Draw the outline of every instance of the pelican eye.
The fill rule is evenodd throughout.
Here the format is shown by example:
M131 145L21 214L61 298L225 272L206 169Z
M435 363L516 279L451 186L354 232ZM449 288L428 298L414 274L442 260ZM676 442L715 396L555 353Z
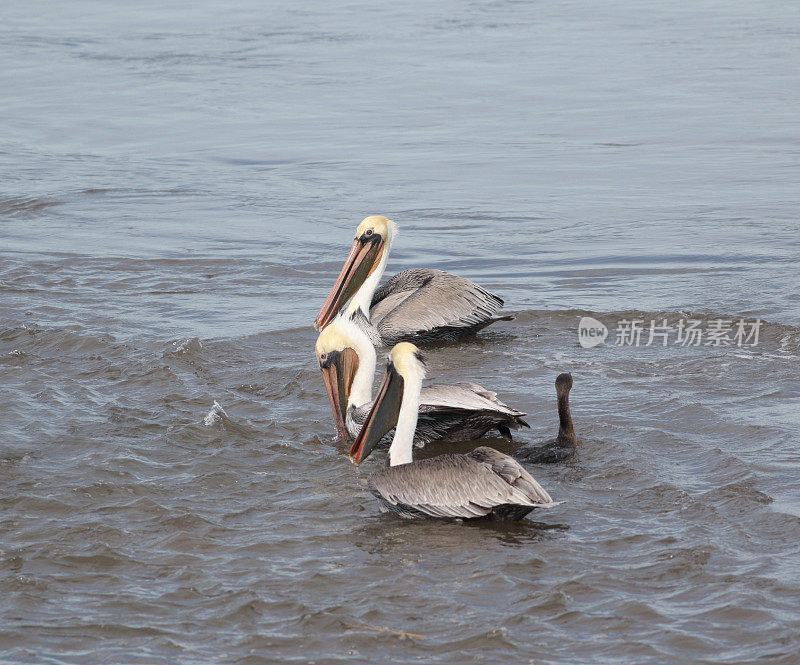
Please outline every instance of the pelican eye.
M325 361L327 357L327 355L326 353L322 353L321 355L320 353L319 360L321 361Z
M368 229L364 232L367 237L372 236L374 232L373 229Z

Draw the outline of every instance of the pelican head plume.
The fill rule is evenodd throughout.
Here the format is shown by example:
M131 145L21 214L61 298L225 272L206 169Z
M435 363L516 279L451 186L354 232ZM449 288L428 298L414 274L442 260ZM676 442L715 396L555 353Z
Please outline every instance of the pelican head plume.
M388 355L389 361L404 380L409 380L420 383L424 380L426 372L426 362L422 353L418 347L412 343L408 342L402 342L397 344L393 347Z
M348 408L353 404L359 405L371 400L371 383L375 372L376 358L375 350L365 332L346 316L339 315L319 334L315 347L316 355L330 402L339 439L347 442L346 416Z
M396 426L395 440L402 442L397 447L393 444L390 450L390 460L392 464L411 462L413 434L417 426L419 398L426 372L425 360L417 347L410 342L401 342L393 347L388 355L385 377L371 410L350 450L350 458L357 465L367 457L386 433Z
M365 218L357 227L354 241L343 267L332 289L317 316L314 327L320 330L326 327L354 295L361 296L354 299L353 308L360 308L368 318L372 297L383 274L391 245L397 233L397 225L382 215L373 215Z

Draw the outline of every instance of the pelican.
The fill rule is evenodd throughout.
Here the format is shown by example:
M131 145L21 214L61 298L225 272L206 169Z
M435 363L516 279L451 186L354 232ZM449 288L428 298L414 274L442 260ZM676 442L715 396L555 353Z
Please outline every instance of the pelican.
M471 335L499 320L513 320L513 315L494 316L504 303L502 299L468 280L439 270L429 269L408 269L397 274L378 289L378 285L384 273L391 246L397 234L397 225L385 217L376 215L365 218L357 228L354 242L336 282L316 318L315 328L322 330L351 299L346 311L368 335L375 346L390 346L402 340L420 343L452 341Z
M330 401L338 434L342 441L352 441L360 430L372 405L372 388L376 367L376 351L367 334L353 321L345 315L339 315L320 333L316 345L316 354ZM507 440L512 441L511 430L519 430L529 425L521 418L526 414L510 408L497 399L496 394L474 383L463 382L452 385L436 385L422 388L420 396L419 418L414 436L414 445L420 447L432 441L465 441L477 439L494 429Z
M386 432L395 426L395 432L389 451L389 467L369 476L368 487L384 508L406 518L424 517L473 519L486 517L503 520L519 520L535 508L548 508L558 504L515 459L489 447L480 447L468 454L447 454L416 462L412 460L413 434L417 423L419 400L426 366L417 347L404 341L390 351L385 376L377 398L363 426L350 451L351 460L357 465L369 455Z
M513 454L513 458L529 463L555 463L567 460L574 455L577 443L577 439L574 429L569 404L569 394L573 384L572 376L568 373L562 373L555 380L559 419L559 429L557 437L548 443L538 445L528 444L516 450Z

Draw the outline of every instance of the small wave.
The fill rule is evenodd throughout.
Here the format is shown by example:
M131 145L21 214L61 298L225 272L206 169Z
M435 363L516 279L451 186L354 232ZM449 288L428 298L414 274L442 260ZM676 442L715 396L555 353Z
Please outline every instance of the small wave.
M29 354L19 349L14 349L1 356L0 357L0 363L15 366L24 365L30 357Z
M205 417L203 421L204 425L208 427L216 425L221 425L230 418L220 404L215 399L212 408Z
M0 466L12 465L21 464L27 464L33 459L30 453L25 453L21 455L14 455L6 457L0 458Z
M76 324L64 326L43 328L34 323L10 328L0 329L0 341L13 345L14 349L19 351L23 354L29 353L31 349L25 349L26 345L32 348L38 353L48 352L64 355L90 355L102 353L114 353L127 348L124 344L118 343L113 336L107 333L93 331Z
M796 358L798 353L800 353L800 332L790 331L787 332L780 338L777 352L784 355L789 358Z
M731 483L717 487L706 492L702 496L702 500L709 502L713 502L719 505L733 505L741 507L743 503L748 502L765 505L773 502L772 497L754 487L752 480L746 480L742 482Z
M198 337L193 337L182 340L177 340L173 342L173 352L177 354L184 354L201 351L203 347L202 343Z
M38 211L48 207L59 205L62 202L49 199L36 197L11 197L13 198L0 199L0 216L8 215L14 217L22 216L38 212Z

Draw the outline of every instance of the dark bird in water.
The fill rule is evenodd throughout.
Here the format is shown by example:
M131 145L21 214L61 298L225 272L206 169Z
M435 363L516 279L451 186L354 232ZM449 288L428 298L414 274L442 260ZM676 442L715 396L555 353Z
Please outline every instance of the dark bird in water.
M376 351L366 333L346 315L339 315L320 333L316 345L317 358L330 401L338 434L342 441L352 441L359 432L372 406L372 388L376 367ZM463 382L450 385L433 385L422 388L419 401L419 417L414 435L414 446L421 447L430 442L439 441L457 442L475 440L494 430L508 440L512 441L511 430L518 430L529 425L521 418L526 414L509 407L499 400L494 392L474 383ZM382 443L388 446L391 439L388 433Z
M498 320L513 320L513 315L495 316L504 303L502 299L468 280L439 270L429 269L411 269L400 272L378 288L397 229L396 223L378 215L365 218L357 228L354 243L336 282L316 318L315 328L322 330L351 301L344 312L367 333L374 346L389 346L401 341L424 343L454 341L472 335Z
M557 437L552 441L538 445L528 444L517 449L512 455L515 459L529 463L556 463L564 461L570 458L574 455L577 443L569 405L569 394L573 384L571 373L562 373L556 379L555 384L557 397L559 420L559 429Z
M400 343L394 347L389 355L386 374L377 397L350 451L351 460L357 465L367 457L386 433L395 426L395 432L389 451L389 466L368 478L368 487L384 509L406 518L430 517L439 518L518 520L536 508L549 508L557 504L530 474L514 459L492 448L480 447L468 454L446 454L433 458L417 461L412 459L414 429L417 423L420 390L425 373L425 365L417 347L409 343Z

